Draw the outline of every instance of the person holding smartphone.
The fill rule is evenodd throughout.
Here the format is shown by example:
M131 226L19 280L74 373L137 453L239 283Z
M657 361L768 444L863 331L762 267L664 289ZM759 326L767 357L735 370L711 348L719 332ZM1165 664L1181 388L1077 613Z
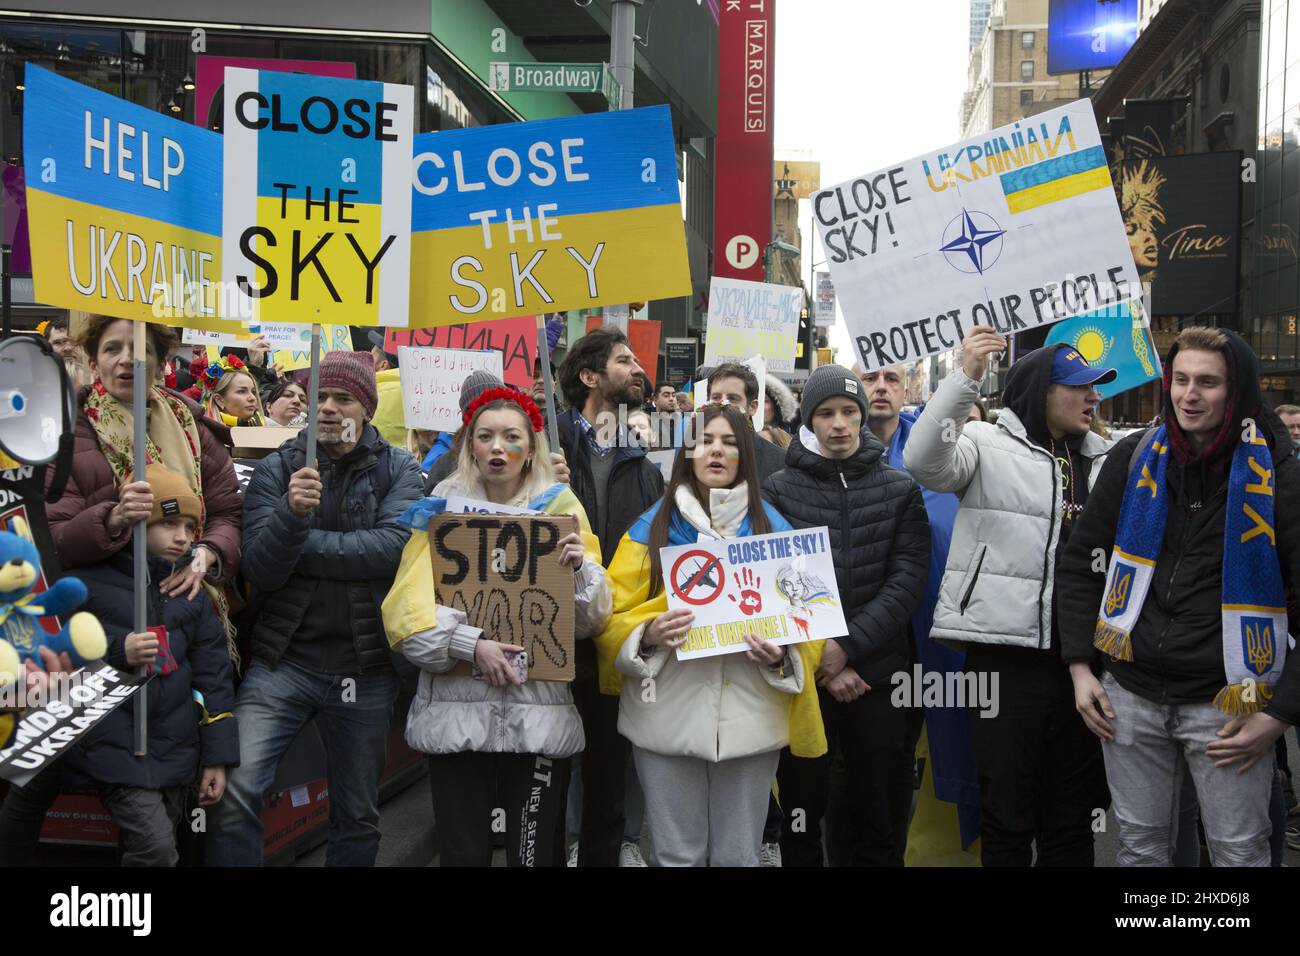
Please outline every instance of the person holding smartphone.
M599 547L581 503L567 485L556 480L539 410L530 397L506 387L481 393L464 411L464 436L454 473L434 488L434 496L414 504L403 519L413 530L393 586L382 608L391 644L423 672L407 722L406 739L411 748L427 754L442 866L488 866L491 862L494 810L505 810L508 866L563 865L563 819L571 757L584 749L583 730L569 683L525 679L526 665L520 648L466 622L465 612L437 604L427 528L429 519L444 510L447 496L462 496L494 504L568 518L573 529L558 540L559 562L573 569L576 639L585 641L602 631L610 615L611 601ZM475 676L450 673L461 661L474 666Z

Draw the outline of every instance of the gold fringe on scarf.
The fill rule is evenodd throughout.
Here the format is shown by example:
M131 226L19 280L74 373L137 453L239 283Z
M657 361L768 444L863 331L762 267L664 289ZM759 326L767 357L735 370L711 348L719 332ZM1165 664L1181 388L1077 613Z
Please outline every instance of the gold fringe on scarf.
M1133 661L1131 638L1130 634L1103 621L1099 620L1096 625L1093 646L1099 650L1117 660L1124 661Z
M1259 682L1229 684L1219 691L1213 702L1222 712L1231 717L1243 716L1259 712L1269 704L1273 695L1273 688L1271 684Z
M238 652L236 638L236 630L230 619L229 603L223 589L205 580L202 586L210 599L221 623L227 639L227 649L236 674L239 673L241 660Z

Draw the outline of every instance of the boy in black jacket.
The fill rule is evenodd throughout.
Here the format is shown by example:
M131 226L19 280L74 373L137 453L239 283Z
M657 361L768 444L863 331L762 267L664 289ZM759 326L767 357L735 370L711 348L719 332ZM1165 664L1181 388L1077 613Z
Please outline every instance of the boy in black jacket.
M910 626L924 596L931 548L930 528L920 488L908 475L887 465L883 446L866 426L866 392L851 370L833 365L819 367L808 379L803 394L804 427L786 451L786 467L765 480L761 494L797 529L827 525L841 603L850 633L826 642L816 676L829 751L823 758L800 758L783 749L778 772L780 802L786 818L780 844L783 866L822 866L821 822L829 800L831 763L837 752L843 757L848 795L845 859L854 866L903 866L912 793L915 748L920 731L921 711L892 704L893 674L908 670L914 660Z
M150 630L132 633L134 576L130 550L124 550L106 562L77 571L90 593L84 609L98 616L108 636L107 661L122 670L148 665L148 755L135 757L134 706L123 704L90 730L63 761L64 788L95 788L121 831L122 866L174 866L178 858L175 832L186 788L198 782L200 807L218 803L225 790L226 768L239 764L239 747L234 705L233 673L224 625L203 590L193 600L162 595L158 586L190 551L202 518L202 502L181 476L157 464L145 472L155 500L148 524Z

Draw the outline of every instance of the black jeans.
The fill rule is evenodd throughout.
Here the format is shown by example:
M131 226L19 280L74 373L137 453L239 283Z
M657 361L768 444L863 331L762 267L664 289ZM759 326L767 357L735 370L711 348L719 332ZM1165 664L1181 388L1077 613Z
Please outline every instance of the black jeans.
M46 813L59 796L61 785L61 775L57 764L38 774L25 786L11 786L0 809L0 866L32 866L38 864L38 843Z
M829 753L819 758L800 758L783 749L777 775L781 808L784 818L781 845L783 867L823 866L822 823L830 796L832 760L838 760L843 765L845 786L844 811L835 839L842 844L832 856L832 865L871 866L903 866L914 777L915 747L920 734L921 713L909 707L893 707L888 686L868 692L852 703L840 704L819 688L819 694Z
M619 697L600 693L594 641L576 641L576 678L572 686L574 702L583 723L586 745L580 756L582 772L582 808L578 863L579 867L594 866L617 867L625 826L624 802L625 770L630 754L629 744L617 731Z
M971 731L981 793L983 866L1030 866L1037 848L1037 866L1093 866L1093 822L1110 804L1100 741L1087 728L1074 706L1073 684L1066 667L1055 653L1023 648L973 644L966 648L966 671L998 674L998 711L995 717L981 717L976 709L971 711Z
M493 828L505 827L507 866L545 867L563 865L563 842L556 843L557 822L563 819L571 758L552 759L535 754L464 753L429 756L428 763L441 866L491 866Z

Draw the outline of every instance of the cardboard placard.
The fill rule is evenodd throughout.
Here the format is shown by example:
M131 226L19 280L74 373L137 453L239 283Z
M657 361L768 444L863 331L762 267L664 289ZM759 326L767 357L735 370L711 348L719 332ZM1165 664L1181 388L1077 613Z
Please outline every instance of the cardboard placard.
M715 276L711 278L703 365L714 366L727 362L739 362L760 353L771 370L788 372L794 369L803 291L799 288Z
M661 558L668 608L691 610L696 618L685 643L675 650L678 661L747 651L746 632L781 645L838 637L847 634L826 527L821 527L731 539L701 539L695 543L661 549Z
M401 372L400 380L406 428L453 431L461 427L463 418L460 406L460 393L463 382L474 371L486 369L500 379L503 372L502 356L499 352L433 348L400 347L398 353Z
M522 647L528 654L529 680L573 681L575 674L574 576L571 569L559 564L557 542L574 528L572 517L442 514L430 520L428 530L437 603L465 611L469 625L483 628L486 638ZM468 664L458 664L453 673L467 676L472 672Z
M232 458L239 459L260 459L296 436L303 426L263 426L257 427L235 426L230 429L233 447Z

